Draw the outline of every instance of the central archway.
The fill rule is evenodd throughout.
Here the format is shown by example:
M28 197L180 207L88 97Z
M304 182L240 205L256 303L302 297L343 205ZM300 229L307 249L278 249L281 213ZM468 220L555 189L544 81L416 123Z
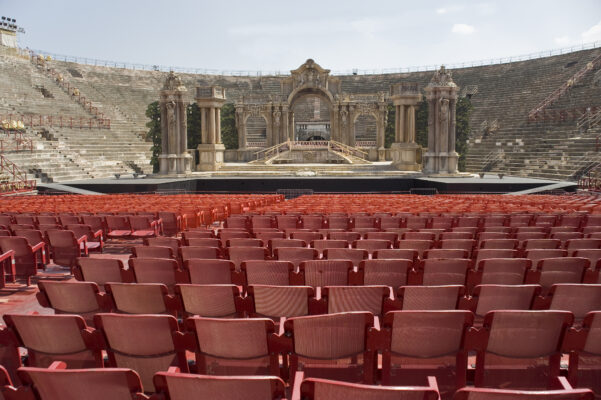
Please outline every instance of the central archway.
M290 139L296 141L332 140L332 135L331 125L334 117L332 103L330 96L325 92L319 89L313 88L307 88L291 94L289 101L290 106L289 125Z

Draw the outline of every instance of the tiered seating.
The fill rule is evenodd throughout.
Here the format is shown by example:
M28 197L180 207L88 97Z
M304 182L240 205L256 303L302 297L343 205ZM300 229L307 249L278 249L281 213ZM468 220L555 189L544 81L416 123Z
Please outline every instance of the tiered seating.
M366 214L320 214L312 228L304 228L304 214L265 213L270 209L284 208L281 202L225 219L226 229L216 225L184 231L181 237L152 237L133 247L128 268L117 260L79 257L73 271L80 282L41 282L39 304L55 310L56 316L5 315L7 328L0 332L0 340L12 376L19 363L14 356L17 346L31 354L27 366L45 367L65 356L68 368L129 368L139 374L144 392L185 394L185 390L216 390L224 384L210 376L254 376L257 381L270 378L271 386L264 399L293 391L309 398L357 391L385 397L399 385L420 387L423 396L439 392L443 399L478 395L462 388L544 391L573 387L601 390L598 384L597 314L601 312L601 286L596 265L578 253L599 250L598 238L550 239L551 232L567 227L585 235L593 234L596 218L584 211L574 215L575 208L591 208L574 197L556 198L552 206L566 212L524 212L487 214L458 213L437 220L434 211L416 215L404 211L382 214L383 209ZM536 264L528 256L533 250L554 251L559 247L566 252L560 257L541 257ZM526 199L509 200L526 208L547 204L552 199L534 197L529 205ZM517 239L528 227L546 236L541 239ZM590 396L588 391L528 394L534 396L572 394ZM501 198L486 197L486 207L501 207ZM382 229L382 221L394 217L396 227ZM280 234L266 243L260 236L267 232ZM291 209L309 199L283 203ZM21 215L22 224L40 222ZM513 392L498 392L497 396L519 396ZM46 332L41 340L34 332ZM388 195L389 204L399 199ZM464 202L471 207L478 199ZM98 356L105 350L108 360ZM182 375L169 367L180 367Z

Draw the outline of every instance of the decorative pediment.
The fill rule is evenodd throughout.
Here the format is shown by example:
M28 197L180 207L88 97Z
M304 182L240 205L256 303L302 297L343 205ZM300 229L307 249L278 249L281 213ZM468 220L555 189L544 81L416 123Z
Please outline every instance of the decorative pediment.
M327 87L327 83L330 71L329 69L324 69L316 63L312 59L308 59L305 63L295 70L291 70L292 85L292 89L303 87Z

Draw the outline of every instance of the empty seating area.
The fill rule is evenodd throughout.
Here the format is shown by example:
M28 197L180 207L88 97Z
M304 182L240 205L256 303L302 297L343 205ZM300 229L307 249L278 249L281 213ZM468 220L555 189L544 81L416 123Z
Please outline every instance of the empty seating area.
M109 398L121 392L127 398L142 398L355 399L422 398L427 399L550 398L591 399L601 394L601 369L598 330L601 319L601 220L596 196L505 196L313 195L285 201L279 196L222 195L139 196L122 195L105 197L57 196L1 200L0 205L9 238L22 238L36 256L30 267L34 272L63 253L53 249L52 234L69 231L67 242L84 238L66 258L73 259L71 279L37 279L38 315L4 311L0 339L0 363L6 370L1 391L6 399L19 399L19 392L31 390L42 399ZM121 246L124 252L105 257L92 237L100 231L97 238ZM36 230L53 222L62 229L50 229L40 238L18 230L28 224ZM174 229L167 233L167 218L159 212L171 213ZM88 221L89 231L74 230Z

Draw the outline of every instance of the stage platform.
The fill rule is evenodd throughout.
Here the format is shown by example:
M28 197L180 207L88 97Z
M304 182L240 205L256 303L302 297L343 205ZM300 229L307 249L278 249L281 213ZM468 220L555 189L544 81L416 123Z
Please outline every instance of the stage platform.
M484 193L506 194L531 193L562 190L568 192L576 191L578 185L574 182L567 182L519 177L505 176L501 178L495 174L485 175L482 179L477 175L467 175L454 177L436 176L427 176L420 173L404 173L395 175L328 176L322 175L306 176L278 176L261 174L242 176L189 176L181 178L163 178L151 177L135 179L131 176L123 176L118 179L94 179L60 183L64 186L100 193L118 193L181 192L214 193L226 192L231 193L274 193L280 190L304 190L319 193L409 193L432 194L436 192L441 194ZM47 191L53 191L51 187Z

